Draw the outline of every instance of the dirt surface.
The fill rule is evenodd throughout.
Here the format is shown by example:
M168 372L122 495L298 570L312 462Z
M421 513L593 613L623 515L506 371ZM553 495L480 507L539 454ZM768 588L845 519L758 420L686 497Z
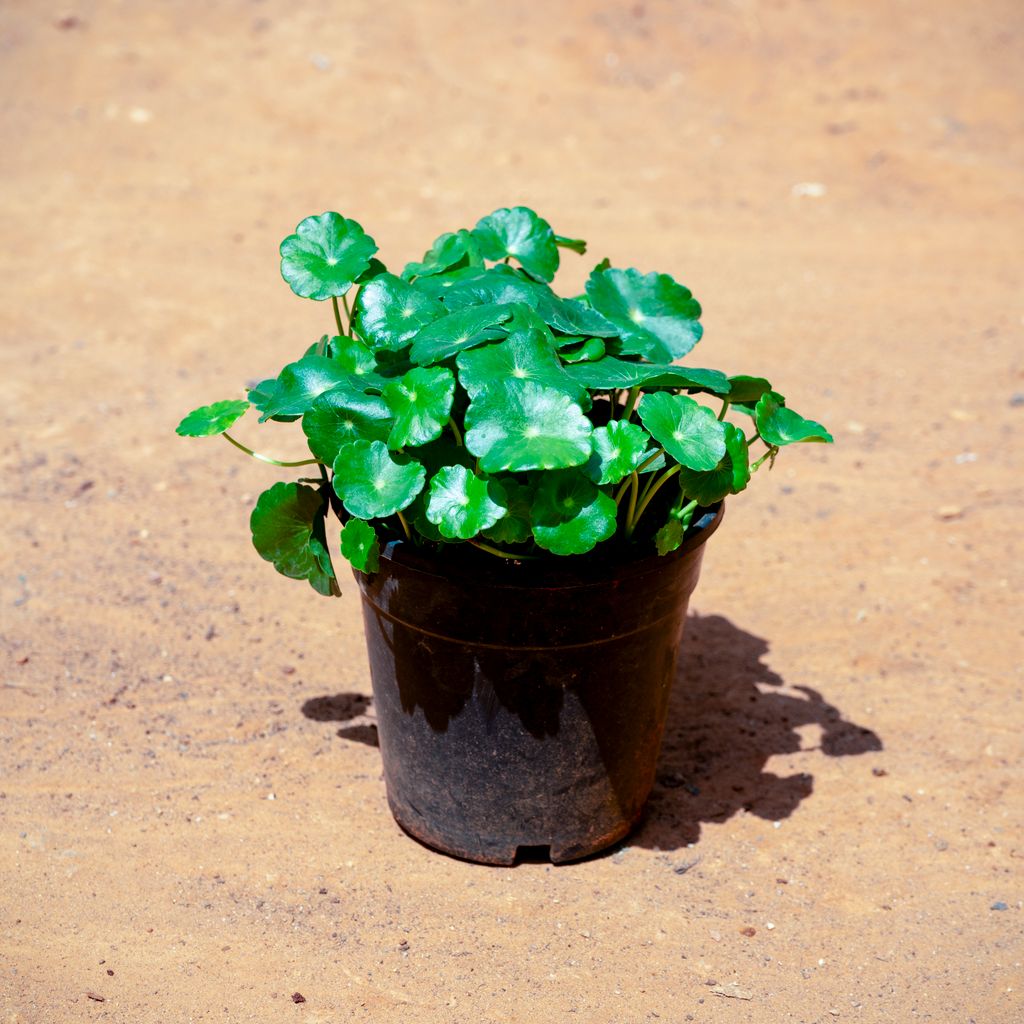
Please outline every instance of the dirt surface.
M440 1022L1015 1022L1024 1019L1020 504L1024 329L1024 15L1018 1L889 3L275 3L13 3L0 7L0 394L3 398L0 731L0 1019L4 1024L339 1021ZM278 277L276 245L305 214L336 208L366 224L391 264L416 256L436 233L522 201L620 265L670 271L693 288L707 311L698 364L772 375L798 408L832 426L837 445L791 451L731 507L704 560L651 810L641 830L616 852L571 866L476 867L427 851L396 828L385 801L355 586L334 603L279 577L249 548L247 519L254 497L278 475L219 444L173 437L181 413L268 374L329 327L327 307L295 299ZM285 429L259 443L294 459L301 442ZM568 255L563 284L579 285L592 261Z

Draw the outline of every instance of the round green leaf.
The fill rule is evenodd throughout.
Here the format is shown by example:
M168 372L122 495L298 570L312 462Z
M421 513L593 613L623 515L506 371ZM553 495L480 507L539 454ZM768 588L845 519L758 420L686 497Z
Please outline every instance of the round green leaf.
M670 362L688 353L701 338L702 330L699 320L702 309L689 290L664 274L650 273L645 275L634 269L624 270L611 268L592 273L585 288L592 306L618 329L623 354L641 355L653 361Z
M533 535L539 545L557 555L584 554L598 543L612 536L616 529L616 506L612 498L602 492L579 471L572 470L561 472L544 474L536 494L533 507Z
M243 400L225 400L195 409L182 419L176 429L178 435L191 437L214 436L222 433L229 429L250 407L250 402Z
M353 378L340 361L317 355L308 355L284 368L275 382L264 382L249 393L250 402L261 412L260 422L281 416L300 416L308 410L318 396L340 384L351 384Z
M517 260L527 273L543 281L551 281L558 269L560 258L556 239L549 223L530 209L522 206L500 209L479 221L473 233L485 258L498 261L509 255Z
M585 387L592 390L623 389L634 387L652 387L697 388L726 396L730 391L730 379L723 373L717 370L685 367L662 363L636 362L608 356L595 362L581 363L566 368L569 375Z
M504 336L506 332L497 326L509 320L512 312L508 306L488 304L458 310L423 327L416 335L412 344L411 359L422 367L443 361L463 350Z
M500 544L514 544L526 542L531 537L531 511L535 488L531 485L520 483L511 476L492 478L500 484L505 494L506 514L492 526L482 532L486 538Z
M388 383L381 394L392 413L394 422L387 441L391 449L424 444L439 437L450 416L455 386L455 377L448 369L441 367L415 367L398 380Z
M377 250L377 245L358 223L332 211L306 218L296 227L296 233L285 238L280 247L282 276L297 295L320 301L346 294L359 276L370 268L370 259Z
M731 404L747 403L756 403L766 392L771 391L771 383L764 378L741 375L729 376L730 389L727 396Z
M547 289L547 293L541 293L537 305L539 314L552 329L566 335L590 335L607 338L617 336L618 328L588 304L576 299L564 299Z
M482 266L482 259L477 241L471 232L462 229L454 233L445 233L437 238L419 263L408 263L401 276L407 280L438 275L454 269Z
M335 594L339 592L327 549L324 528L325 502L319 491L301 484L280 482L261 494L250 518L253 543L260 556L273 563L278 572L290 578L307 580L321 594Z
M361 288L356 304L359 331L378 348L397 350L410 343L420 329L446 313L440 302L398 277L385 272Z
M725 424L717 420L711 410L687 396L658 392L644 395L639 404L638 411L643 424L658 443L683 466L700 471L713 470L726 453L726 439Z
M465 414L465 445L480 461L481 468L489 473L507 470L555 469L576 466L586 462L592 451L592 426L578 405L563 392L541 386L531 381L513 381L494 391L481 393L473 401Z
M740 493L747 485L750 478L748 447L743 431L725 422L726 453L715 468L709 471L699 472L683 467L679 474L679 485L682 492L687 498L696 500L701 506L708 507L723 499L726 495Z
M332 464L343 446L357 440L386 441L393 423L390 409L382 398L357 391L347 384L342 384L317 397L302 418L302 429L307 438L310 450L315 457L324 463Z
M655 543L659 555L665 555L678 548L684 540L686 531L689 527L696 509L691 503L682 508L677 507L672 510L666 523L655 533Z
M602 427L595 428L592 435L593 453L582 471L594 482L601 485L618 483L640 465L648 455L651 436L638 425L622 420L615 420Z
M462 352L457 359L460 385L474 398L485 391L502 387L507 381L530 381L563 392L578 402L586 398L586 390L569 377L559 360L549 340L550 334L533 328L514 332L502 341Z
M371 377L377 367L377 361L373 353L367 346L357 339L349 336L333 336L326 340L323 349L326 356L338 363L344 371L358 377Z
M344 526L341 532L341 552L354 568L365 573L375 573L379 568L379 542L374 528L363 519L351 518Z
M443 467L431 480L426 513L428 520L437 526L441 534L450 539L469 539L498 522L507 512L505 493L496 481L482 478L460 465Z
M400 456L392 456L383 442L360 440L344 446L334 460L333 488L351 515L361 519L383 518L407 507L423 488L425 480L425 471L422 465Z
M602 359L606 353L606 346L604 340L600 338L595 337L584 340L581 344L570 346L560 347L560 356L566 363L581 363L592 362Z
M833 439L830 433L820 424L814 421L805 419L785 406L785 399L778 393L770 391L763 395L757 403L755 411L755 421L760 435L769 444L781 447L792 443L805 442L831 443Z

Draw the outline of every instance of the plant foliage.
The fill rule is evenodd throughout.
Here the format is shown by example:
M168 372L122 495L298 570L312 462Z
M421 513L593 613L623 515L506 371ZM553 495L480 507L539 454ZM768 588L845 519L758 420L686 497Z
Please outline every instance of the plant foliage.
M327 521L332 513L341 522L340 553L361 573L377 572L382 545L395 541L510 560L589 555L613 548L665 555L681 546L699 511L745 489L754 471L791 443L833 441L825 427L794 412L767 379L680 364L702 338L701 308L689 289L666 274L614 268L605 259L594 268L580 297L561 297L551 287L563 249L583 255L586 242L558 234L532 210L522 206L499 209L468 228L442 234L398 275L374 257L378 246L356 221L331 212L304 219L281 246L281 274L298 296L331 303L332 328L274 377L249 388L247 400L233 398L196 409L183 419L176 432L189 437L221 435L244 452L277 466L315 466L316 477L277 483L260 495L250 519L254 546L285 576L306 580L321 594L339 593L329 551ZM299 422L310 456L286 463L254 452L228 432L251 406L262 421Z

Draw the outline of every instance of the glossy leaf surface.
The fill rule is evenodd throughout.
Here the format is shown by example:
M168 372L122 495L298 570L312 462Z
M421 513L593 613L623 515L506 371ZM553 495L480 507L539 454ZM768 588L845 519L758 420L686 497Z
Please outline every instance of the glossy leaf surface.
M341 552L354 568L365 573L373 573L379 570L379 555L380 547L376 532L372 526L363 519L353 518L347 521L342 529L340 537Z
M228 430L250 408L250 402L245 400L225 400L195 409L182 419L176 429L177 435L192 437L215 436Z
M480 306L473 306L450 313L420 330L413 341L411 355L414 362L422 366L428 366L452 357L463 350L504 336L505 331L498 327L510 318L512 312L508 306L488 304Z
M659 392L644 395L638 406L640 418L651 436L674 458L682 465L691 469L702 471L714 469L726 453L725 424L717 420L713 412L687 396Z
M480 220L472 233L478 242L483 256L492 260L500 260L508 256L514 258L527 273L540 280L547 282L552 280L558 268L560 259L555 236L548 222L527 207L502 208Z
M620 420L615 420L602 427L595 428L592 436L593 452L582 471L593 481L601 485L618 483L640 465L647 457L651 439L647 431L635 424Z
M428 277L449 272L454 269L482 266L483 262L478 241L471 232L462 229L457 232L447 232L438 237L420 262L410 262L403 271L402 277L409 280L415 277Z
M361 289L356 304L357 320L360 332L378 349L397 350L410 343L422 328L446 313L441 303L407 282L391 274L381 274Z
M436 525L441 534L450 539L469 539L498 522L507 512L506 498L503 488L495 481L482 478L462 465L442 467L431 480L426 511L428 520Z
M634 387L657 387L698 388L724 395L730 391L729 378L719 370L686 367L663 363L636 362L608 356L595 362L580 363L566 368L569 375L589 389L624 389Z
M602 492L578 470L569 470L562 472L545 474L538 487L533 508L533 535L539 546L558 555L584 554L598 543L609 538L616 530L616 506L612 498Z
M280 247L282 276L296 294L302 297L319 300L345 295L359 276L369 269L371 258L378 247L358 223L332 211L306 218L298 225L294 234L285 238Z
M757 403L755 411L755 423L762 438L771 445L782 446L800 442L810 442L829 443L833 441L832 435L819 423L806 419L784 406L785 399L777 393L769 391Z
M331 466L343 446L357 440L386 441L392 426L391 410L382 398L357 391L345 383L317 397L302 418L302 427L312 455Z
M586 391L567 374L545 334L535 329L516 331L500 342L478 347L460 354L457 361L460 384L473 399L485 391L501 388L508 382L528 381L563 392L579 402L585 399Z
M397 449L407 445L422 445L439 437L450 416L455 386L455 377L448 369L441 367L415 367L398 380L387 383L381 395L392 413L394 421L388 440L389 447Z
M502 488L505 495L506 514L492 526L482 532L486 538L500 544L516 544L525 542L530 539L532 522L531 511L535 489L534 485L521 483L512 476L495 478Z
M284 367L276 382L265 382L249 394L250 401L261 412L260 423L274 416L300 416L308 410L318 396L340 384L351 384L352 376L339 361L316 355L309 355Z
M343 447L335 459L333 483L334 489L348 511L357 518L370 519L389 516L407 507L424 487L425 471L423 466L402 456L393 456L383 442L356 441Z
M683 467L679 474L679 488L688 499L695 499L701 506L709 507L730 494L738 493L746 487L750 478L748 447L743 432L731 424L725 423L726 453L715 468L709 471L699 472Z

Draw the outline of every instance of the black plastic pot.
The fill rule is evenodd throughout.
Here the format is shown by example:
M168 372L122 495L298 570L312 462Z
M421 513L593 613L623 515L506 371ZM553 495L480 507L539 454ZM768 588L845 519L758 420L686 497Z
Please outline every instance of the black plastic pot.
M545 848L554 863L585 857L623 838L639 818L652 786L688 600L697 582L705 542L723 518L721 506L704 517L676 552L615 565L502 564L469 566L427 555L408 544L394 543L385 548L377 574L355 573L360 585L388 800L395 818L406 831L432 847L464 859L493 864L513 864L521 848Z

